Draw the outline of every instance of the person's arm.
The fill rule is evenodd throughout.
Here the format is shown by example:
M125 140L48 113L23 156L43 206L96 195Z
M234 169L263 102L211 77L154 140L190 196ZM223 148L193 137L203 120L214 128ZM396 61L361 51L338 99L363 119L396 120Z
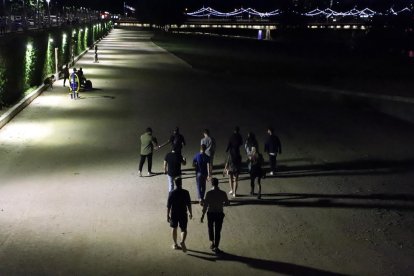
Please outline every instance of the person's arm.
M209 198L208 194L207 194L205 199L202 211L202 216L201 214L200 222L203 223L204 217L208 207Z
M170 213L171 207L168 207L167 210L167 222L170 222L171 217L170 219Z
M185 167L186 163L186 158L182 156L181 157L182 161L181 159L182 166L183 164Z
M212 174L212 168L210 162L208 162L207 165L208 179L210 179Z

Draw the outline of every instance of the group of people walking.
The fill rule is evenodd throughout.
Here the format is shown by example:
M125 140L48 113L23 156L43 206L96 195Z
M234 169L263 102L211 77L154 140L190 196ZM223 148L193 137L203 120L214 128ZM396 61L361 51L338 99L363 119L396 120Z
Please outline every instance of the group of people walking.
M189 192L182 188L181 166L187 164L187 160L182 154L182 149L186 144L185 139L176 126L167 142L160 145L153 135L152 130L149 126L140 138L141 147L138 176L142 176L143 165L147 159L148 176L156 175L152 171L152 156L154 151L171 144L171 151L164 157L164 172L167 176L169 196L167 206L167 219L172 229L173 249L179 249L186 251L185 238L186 240L188 218L192 218L191 198ZM202 223L207 212L208 231L211 244L210 248L217 253L222 252L219 248L221 230L224 217L223 206L230 204L226 193L219 188L219 180L212 177L213 165L216 148L216 141L210 134L209 130L205 128L200 144L200 151L193 157L192 164L195 170L198 202L203 207L201 221ZM250 175L251 195L255 195L254 191L256 179L258 187L257 199L261 199L261 180L266 174L263 169L264 161L263 157L259 150L259 145L253 132L249 132L245 143L240 133L239 127L235 127L234 131L229 140L226 149L227 154L223 174L229 176L230 195L237 198L237 192L239 176L242 171L242 157L239 149L243 146L247 156L248 171ZM267 131L268 136L264 146L265 152L269 155L270 175L274 175L276 171L276 156L282 152L280 140L274 133L273 128L269 127ZM181 228L181 243L177 242L177 226ZM206 193L206 182L211 181L212 189Z

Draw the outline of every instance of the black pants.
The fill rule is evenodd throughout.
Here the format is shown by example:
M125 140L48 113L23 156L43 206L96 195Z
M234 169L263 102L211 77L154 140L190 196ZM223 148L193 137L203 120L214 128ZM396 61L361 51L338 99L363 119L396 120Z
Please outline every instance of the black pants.
M148 161L148 172L151 172L152 166L152 154L148 154L150 155L141 155L139 166L139 171L143 172L142 171L142 169L146 158Z
M221 213L215 212L207 212L208 226L209 237L210 241L214 242L215 247L218 248L219 246L221 235L221 231L224 217L224 213L220 212Z
M276 159L276 155L269 155L270 170L271 172L275 172L276 170L276 166L277 162Z

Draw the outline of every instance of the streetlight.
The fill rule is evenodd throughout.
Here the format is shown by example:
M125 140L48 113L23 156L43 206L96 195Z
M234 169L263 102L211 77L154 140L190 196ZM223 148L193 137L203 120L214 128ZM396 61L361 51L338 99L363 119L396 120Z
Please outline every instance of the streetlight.
M50 13L50 5L49 7L50 0L46 0L46 1L48 5L48 20L49 26L51 26Z

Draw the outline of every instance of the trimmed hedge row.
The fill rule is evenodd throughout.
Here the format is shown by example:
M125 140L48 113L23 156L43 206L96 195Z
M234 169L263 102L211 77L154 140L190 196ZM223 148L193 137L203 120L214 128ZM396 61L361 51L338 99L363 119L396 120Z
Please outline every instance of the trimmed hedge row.
M60 71L64 64L71 63L74 58L107 34L112 27L112 21L94 23L76 26L70 26L57 29L53 29L42 31L35 31L23 33L15 33L4 36L0 41L0 109L5 106L9 106L14 104L24 96L25 92L40 85L46 77L55 73L55 48L58 48L58 67Z

